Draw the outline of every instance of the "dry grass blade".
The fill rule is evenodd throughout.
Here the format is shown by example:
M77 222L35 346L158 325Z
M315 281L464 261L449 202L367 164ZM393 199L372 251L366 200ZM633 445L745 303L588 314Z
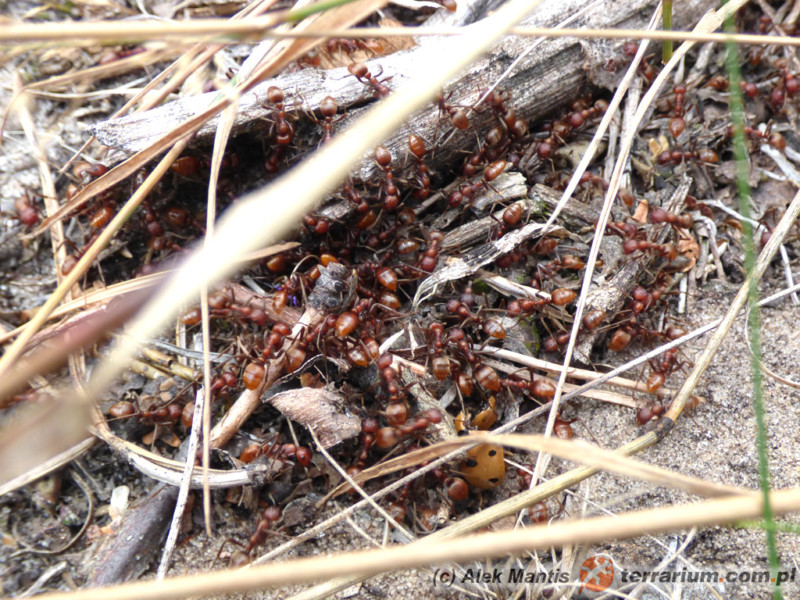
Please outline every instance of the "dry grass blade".
M32 42L36 43L47 42L69 43L77 46L94 44L105 41L116 42L120 40L176 39L183 42L215 35L223 41L259 38L267 30L282 22L290 15L290 11L281 11L270 15L259 17L248 22L243 22L224 19L212 19L165 23L157 21L143 22L120 21L84 22L71 22L69 28L60 23L36 24L10 23L3 26L0 35L0 43L16 42L21 43Z
M315 29L311 31L280 31L270 28L285 19L279 18L267 23L265 16L259 19L239 23L225 19L208 19L201 22L171 23L151 23L144 27L124 28L124 39L143 41L152 40L156 41L174 37L181 41L199 40L212 36L227 38L232 41L239 39L258 40L264 38L329 38L422 37L461 36L466 34L461 27L436 26L412 29L392 27L360 27L353 29ZM565 27L557 29L528 27L512 27L508 34L530 37L637 40L723 43L730 41L742 45L768 45L795 47L800 46L800 38L782 35L735 34L694 31L666 31L619 28L613 29L571 28ZM106 32L107 22L81 23L81 39L72 39L77 33L59 31L51 24L34 24L14 25L0 30L0 45L18 41L40 41L44 39L90 44L109 39L116 40L114 36Z
M77 319L83 316L89 308L95 309L100 308L115 298L156 285L173 271L165 270L159 272L112 285L104 289L94 290L86 292L81 296L63 304L51 312L48 318L50 320L64 316L76 310L83 310L84 312L71 318ZM267 248L245 255L240 262L251 262L289 250L298 246L298 242L286 242L273 245ZM25 329L27 325L23 325L0 335L0 343L4 343L16 337ZM46 338L58 333L59 326L55 326L52 332L45 330L41 331L33 337L30 343L35 344L40 336ZM38 307L28 312L32 315L41 308Z
M172 45L159 48L147 49L142 52L125 57L107 64L102 64L62 75L52 77L26 85L23 91L30 90L53 90L84 81L96 81L117 76L141 69L147 66L161 62L182 53L184 49L179 46Z
M531 452L543 451L584 465L661 485L683 490L693 494L711 497L722 495L748 494L757 492L740 488L718 485L634 460L584 442L562 440L555 438L536 435L477 435L439 443L423 449L408 453L365 470L353 478L357 483L362 484L372 479L402 470L442 456L455 449L480 443L495 443ZM334 497L348 490L348 484L342 484L328 495Z
M336 556L294 560L244 570L231 570L173 578L158 582L145 582L108 588L84 590L69 594L47 594L39 597L45 600L105 600L111 593L116 600L158 600L253 591L267 587L303 583L313 578L318 580L346 574L373 574L438 563L463 562L495 556L559 547L565 544L589 544L659 532L722 524L759 516L762 502L758 495L714 500L683 506L632 512L613 517L602 517L569 521L517 531L509 531L434 542L427 540L407 546L340 554ZM775 492L769 495L776 514L783 514L800 509L800 490L792 489Z
M671 71L675 68L693 45L692 41L681 45L653 82L637 109L628 134L621 142L614 170L611 176L587 261L583 281L574 316L574 321L567 346L564 362L565 369L571 361L578 334L602 240L610 213L612 204L620 188L622 175L632 146L635 133ZM726 17L734 14L747 0L733 0L718 11L707 14L694 29L703 32L712 31L720 27ZM566 370L560 374L546 430L546 436L552 432L562 393L562 387L566 379ZM547 457L540 456L537 460L534 479L541 473L547 462Z
M89 414L88 407L67 401L59 401L33 407L15 421L13 428L7 428L0 437L0 485L6 484L41 466L84 440L89 422ZM31 430L37 432L37 442L32 443L30 434ZM63 354L59 357L63 360Z
M759 256L754 268L740 288L729 309L701 355L697 359L696 364L679 391L666 416L674 420L680 415L686 402L706 369L733 323L746 303L751 281L760 281L772 259L775 255L793 223L800 215L800 192L798 192L775 228L772 235Z
M0 359L0 374L8 373L12 364L21 354L26 344L45 322L50 314L89 268L100 252L105 247L138 207L155 184L183 150L187 142L181 140L159 163L150 174L142 185L108 224L91 246L86 251L69 274L64 278L42 307L36 312L31 320ZM5 386L0 386L0 398L6 394Z
M98 442L94 437L89 437L61 453L37 465L31 470L16 477L8 481L0 486L0 497L31 483L68 464L86 452Z

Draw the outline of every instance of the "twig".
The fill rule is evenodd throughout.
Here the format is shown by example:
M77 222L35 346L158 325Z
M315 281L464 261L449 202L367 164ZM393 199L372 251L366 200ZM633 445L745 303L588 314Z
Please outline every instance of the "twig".
M564 369L563 364L550 362L521 354L504 349L487 346L481 350L482 353L489 354L552 373L561 373ZM643 383L620 377L614 377L607 380L608 384L638 392L645 392L646 388ZM567 367L567 376L575 379L592 380L598 379L605 374L574 367ZM657 392L657 396L670 397L674 391L666 389L661 389Z
M403 541L408 542L416 539L414 535L389 514L368 494L363 489L330 454L320 442L316 434L312 428L307 428L312 437L320 453L324 456L327 461L358 494L389 523L390 523L401 536L405 538Z
M191 482L191 478L195 463L202 425L202 419L194 418L189 437L185 467L181 479L178 495L166 541L162 550L162 554L157 573L157 579L162 581L168 570L171 557L180 531ZM195 414L201 415L205 406L205 393L203 387L196 393L195 404ZM204 471L204 485L207 480L207 471Z
M22 593L18 598L26 598L37 594L49 580L63 572L70 564L66 561L62 561L51 566L44 571L31 586Z
M790 261L785 246L781 243L779 250L784 268L784 273L788 287L793 287L794 284ZM793 305L797 306L800 302L797 294L793 292L790 296Z

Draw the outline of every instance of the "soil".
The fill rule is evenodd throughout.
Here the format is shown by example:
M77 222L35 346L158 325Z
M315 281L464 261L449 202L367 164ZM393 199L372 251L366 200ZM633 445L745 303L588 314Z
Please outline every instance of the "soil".
M52 567L52 573L41 582L41 590L69 590L81 586L93 559L93 546L107 534L112 491L127 486L131 503L145 497L155 485L101 443L59 474L0 497L0 579L3 595L19 597ZM744 321L739 319L727 337L696 390L706 402L683 416L667 438L636 458L708 481L756 489L759 484L751 378L751 357L744 340ZM56 284L48 239L20 244L21 227L13 217L14 201L28 189L38 189L37 167L23 134L13 126L6 130L0 157L0 208L4 213L0 247L3 275L0 284L0 325L9 329L18 324L21 311L41 305ZM660 569L764 570L767 559L765 534L756 529L715 528L634 539L577 549L576 570L587 556L604 554L614 558L616 570L651 570L688 538L679 558ZM214 492L214 536L205 535L198 501L175 553L170 575L202 572L225 565L256 528L255 513L226 500L225 492ZM601 473L570 491L577 494L564 510L564 494L546 502L551 516L579 515L584 501L586 517L606 510L614 513L697 501L686 494ZM800 418L800 391L766 376L764 388L771 484L775 489L800 486L800 458L797 422ZM489 586L465 591L435 587L430 568L378 576L339 594L344 598L405 598L480 597L495 592L500 598L521 594L537 598L542 587L493 589ZM81 109L39 99L33 116L38 128L62 143L48 145L48 157L54 165L62 165L85 140L87 126L110 113L111 102L95 101ZM633 410L592 400L583 400L568 406L575 435L614 450L642 433ZM785 377L796 379L800 346L796 325L800 309L787 299L761 310L764 364ZM391 531L368 510L355 514L352 525L344 521L283 557L310 556L370 547L394 539ZM737 291L737 283L710 278L690 299L686 314L679 318L686 329L697 327L723 315ZM662 587L670 598L767 598L772 596L763 585L716 583L712 585L692 584ZM266 552L306 526L338 513L351 499L345 496L333 501L317 514L308 511L309 521L271 533L259 550ZM87 502L78 480L91 489L95 510L89 530L68 550L51 555L22 551L27 547L57 551L74 536L87 517ZM800 539L796 534L778 533L778 550L785 569L800 568ZM786 285L779 259L775 261L759 290L763 297ZM754 197L781 206L787 192L766 181L754 190ZM511 477L501 488L483 494L482 502L492 503L513 494L516 484ZM619 364L642 346L638 345L629 352L596 356L599 363ZM686 365L703 349L704 337L683 348ZM284 598L299 588L240 596L250 598ZM800 597L800 574L785 587L785 597ZM639 591L641 599L666 596L649 587ZM550 476L573 466L554 459ZM14 423L14 408L1 415L4 427ZM275 417L274 411L255 417L259 427ZM320 478L328 474L320 459L314 461ZM541 432L544 420L532 421L529 431ZM1 89L0 106L8 106L9 91ZM317 499L322 486L316 483L307 498ZM681 376L678 372L667 383L677 390ZM800 517L792 514L781 521L800 525ZM129 425L117 425L117 431L134 434ZM734 264L728 271L729 279L738 281ZM552 568L552 560L540 554L545 568ZM8 82L14 65L0 75ZM729 251L741 262L739 246ZM161 540L153 540L153 550L160 548ZM644 379L649 370L632 375ZM796 258L796 239L790 249ZM154 576L150 568L142 578ZM599 597L584 591L582 597ZM617 579L620 590L630 593ZM131 386L143 383L133 378Z

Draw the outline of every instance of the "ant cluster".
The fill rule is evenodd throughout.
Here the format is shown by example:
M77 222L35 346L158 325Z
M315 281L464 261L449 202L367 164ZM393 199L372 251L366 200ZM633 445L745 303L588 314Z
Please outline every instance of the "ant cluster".
M348 180L334 195L348 209L335 219L323 211L306 215L297 231L298 246L252 264L248 276L269 293L264 304L241 302L221 290L208 295L215 339L234 352L234 360L216 370L210 387L216 411L241 389L256 390L279 375L275 370L301 376L311 369L309 359L319 355L366 377L348 379L354 408L361 416L361 435L338 448L338 457L353 476L387 456L422 447L431 430L454 418L460 433L491 428L508 402L540 404L555 396L554 383L529 371L502 376L480 351L501 344L521 322L542 338L541 347L531 351L556 359L566 344L586 252L553 236L526 241L484 268L527 283L541 292L537 297L505 298L476 278L452 284L412 314L408 307L420 284L442 264L446 231L425 213L476 210L472 201L482 192L491 194L498 178L508 170L521 170L529 182L563 190L571 174L560 151L587 136L609 106L603 97L583 97L546 123L530 124L518 116L510 93L495 89L478 106L456 106L444 92L438 99L439 128L474 129L476 141L450 175L436 168L431 158L441 137L410 133L405 154L379 146L373 151L377 174L371 181ZM673 282L669 267L678 256L677 237L691 231L698 214L714 217L711 208L692 198L685 213L651 206L644 218L633 219L637 191L622 189L607 233L618 238L622 260L647 260L655 271L635 287L618 314L589 309L580 323L581 334L602 331L604 347L615 353L660 339L676 339L686 333L679 325L659 326ZM204 231L202 205L209 159L198 149L174 161L171 175L157 187L125 229L121 238L138 264L135 273L146 273ZM265 105L269 114L261 139L249 139L225 156L220 187L221 209L243 189L238 174L255 169L267 179L300 156L299 131L323 144L334 137L340 109L335 97L326 97L311 116L298 112L291 94L274 86L268 89ZM399 490L391 500L390 513L431 529L436 503L449 502L456 511L473 509L483 501L480 495L507 482L503 448L484 443L470 450L465 458ZM729 85L722 75L714 75L698 87L677 84L659 103L656 116L671 147L653 156L652 167L664 179L680 169L710 169L730 152L730 136L705 134L697 106L700 91L724 92ZM326 267L337 262L353 274L348 298L313 325L298 329L288 307L302 306ZM270 459L294 465L292 478L305 478L313 471L313 454L308 440L291 439L273 431L267 442L248 442L237 454L242 463ZM142 410L125 400L109 408L109 415L166 427L191 427L194 405L188 394ZM122 183L84 206L76 216L84 236L63 268L67 271L113 216L126 190ZM742 87L749 102L765 96L776 115L797 95L798 84L787 63L778 58L769 86L748 82ZM430 376L418 382L437 395L453 389L457 399L452 409L420 407L403 372L408 361L424 366ZM684 363L674 350L650 362L645 388L654 395ZM523 225L527 214L521 203L506 203L491 235L494 240ZM390 94L390 82L358 62L348 69L373 97ZM279 506L265 506L244 554L249 556L281 519ZM108 170L102 165L75 164L67 198ZM27 196L16 203L17 218L28 228L40 222L35 197ZM781 150L787 145L781 133L748 125L747 136ZM587 193L609 186L599 173L586 172L580 186ZM641 425L664 413L660 401L646 404L635 418ZM192 307L179 318L187 329L199 326L200 309ZM573 437L571 422L559 416L554 433L560 437ZM405 347L385 350L384 341L403 330ZM550 518L544 504L532 508L529 517L536 523ZM657 68L651 59L642 65L641 76L651 83ZM491 117L486 132L476 128L477 114ZM351 49L342 41L330 41L329 52ZM528 487L531 479L518 470L518 484ZM144 169L132 177L136 186L148 173ZM629 42L624 53L630 57L637 49ZM407 508L412 499L416 510L412 519ZM329 371L320 368L316 377L329 377Z

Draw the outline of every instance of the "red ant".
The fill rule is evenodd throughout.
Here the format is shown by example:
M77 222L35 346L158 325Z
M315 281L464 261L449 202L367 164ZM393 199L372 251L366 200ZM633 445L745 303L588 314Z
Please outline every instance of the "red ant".
M383 44L379 40L363 39L330 38L326 45L327 52L332 55L335 53L343 53L352 54L360 49L371 52L376 55L383 54L384 50Z
M450 91L446 98L440 92L437 98L439 110L441 115L447 115L455 128L462 130L469 128L469 120L466 112L463 108L454 106L447 104L447 100L452 96L453 91Z
M294 140L294 127L287 117L284 104L285 96L284 91L275 86L270 86L267 91L267 98L275 107L274 113L275 119L276 143L281 146L289 145Z
M332 134L332 126L335 121L334 118L338 111L338 105L334 99L330 96L326 96L320 103L320 111L323 117L323 121L322 126L324 130L324 134L319 144L324 144L331 140ZM319 124L319 121L311 114L312 120Z
M364 63L357 62L348 65L348 71L360 82L373 88L373 90L376 97L385 97L392 91L376 78L382 73L382 69L375 77L371 74L368 68Z
M787 97L794 97L800 90L800 84L797 79L788 69L788 65L786 59L778 59L775 63L775 67L779 68L779 76L777 81L770 94L770 103L775 111L781 111Z
M231 538L226 539L225 542L230 542L245 548L245 550L233 552L230 558L230 567L240 567L250 563L252 552L266 541L270 531L274 530L275 524L282 518L282 512L280 507L272 505L265 508L261 514L258 521L255 532L250 537L247 546ZM215 561L219 558L224 547L224 542L218 552Z
M385 182L383 186L383 194L384 192L383 205L384 209L388 211L392 211L398 208L400 201L398 187L394 184L393 175L391 169L392 156L388 149L383 146L378 146L375 150L375 157L376 161L384 173Z
M684 104L687 91L685 86L681 85L678 85L673 88L673 116L670 120L669 125L670 132L676 140L683 131L685 128L685 122L683 117L684 113Z
M285 147L289 145L293 140L295 134L294 127L286 113L284 102L285 96L284 91L275 86L270 86L267 91L267 97L270 103L274 105L274 113L275 122L272 124L275 129L276 136L275 140L278 146L265 162L265 168L268 172L273 173L277 171L279 162L283 155Z
M659 207L649 207L648 219L652 224L668 223L675 227L687 229L691 228L693 224L693 219L691 215L687 213L678 215L669 212Z
M605 113L608 107L608 102L603 99L598 99L592 105L585 99L577 99L571 106L573 112L566 117L549 124L546 128L545 139L536 145L536 154L540 161L549 160L557 148L568 140L574 129L581 127L588 120L593 119Z
M778 132L771 132L771 125L770 123L763 132L758 129L753 128L749 126L744 126L743 131L746 136L751 139L764 140L772 147L783 152L786 147L786 139ZM729 126L727 131L728 137L733 137L733 127Z
M623 242L623 252L626 254L631 254L637 251L643 251L641 252L651 251L663 257L669 261L675 260L677 256L677 252L673 244L660 244L644 240L628 239Z
M121 49L117 51L109 51L103 54L99 59L97 65L104 65L144 52L145 48L141 46L136 46L134 47L130 47L126 49Z
M654 395L663 384L668 376L677 369L682 368L683 364L677 358L678 348L674 348L667 351L661 356L649 361L652 371L645 382L646 390Z
M421 200L427 198L430 193L430 179L427 167L422 160L427 152L424 140L419 136L415 134L410 134L408 140L409 149L415 158L416 169L415 178L419 187L414 193L414 197Z
M658 165L676 164L680 164L685 161L692 160L697 160L704 164L714 165L719 162L718 154L713 150L709 148L702 148L696 151L691 151L683 152L676 150L671 151L667 150L658 155L657 160Z
M17 218L27 227L33 227L40 221L40 214L35 204L38 197L34 194L32 195L27 192L15 201L14 206L17 214Z

